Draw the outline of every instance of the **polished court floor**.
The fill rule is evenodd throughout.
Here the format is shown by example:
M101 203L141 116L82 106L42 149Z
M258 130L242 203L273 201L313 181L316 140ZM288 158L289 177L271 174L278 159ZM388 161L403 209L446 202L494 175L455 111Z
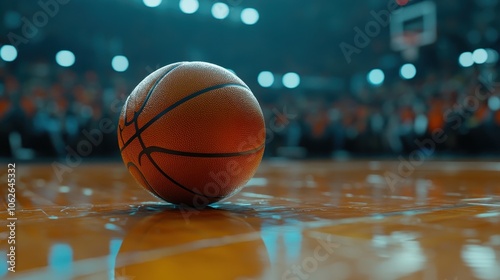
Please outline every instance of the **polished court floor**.
M16 273L7 271L8 238L7 185L6 167L0 173L4 208L0 213L0 278L13 279L233 279L245 280L254 279L437 279L441 280L484 279L500 279L500 161L436 161L414 166L396 161L295 162L285 161L268 161L262 163L256 175L238 195L204 210L180 209L156 199L136 184L123 165L118 163L88 164L76 167L59 179L50 165L16 164Z

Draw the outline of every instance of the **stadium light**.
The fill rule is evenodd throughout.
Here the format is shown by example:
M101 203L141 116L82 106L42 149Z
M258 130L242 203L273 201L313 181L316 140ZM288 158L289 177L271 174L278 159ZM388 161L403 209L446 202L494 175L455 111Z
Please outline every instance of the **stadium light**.
M473 61L477 64L484 64L488 59L488 54L486 50L481 48L476 50L472 53Z
M404 79L408 79L406 80L413 79L416 75L417 71L415 66L413 64L409 63L405 64L400 68L400 76Z
M229 7L227 4L219 2L215 3L214 3L211 10L212 16L217 19L225 19L229 14Z
M113 69L118 72L123 72L127 70L129 66L129 62L127 58L125 56L121 55L116 55L118 56L113 57L111 64Z
M159 6L162 2L162 0L143 0L143 4L144 2L145 6L150 7L155 7Z
M473 56L471 52L463 52L459 57L459 64L463 67L469 67L473 65L474 63L474 61Z
M259 19L259 14L257 10L253 8L246 8L242 10L241 15L241 19L244 24L251 25L256 24Z
M373 69L368 73L367 78L368 82L372 85L376 86L381 85L384 81L385 80L385 76L384 72L380 69Z
M275 78L274 77L273 73L269 71L264 71L260 72L257 79L260 86L267 88L267 87L271 87L274 83Z
M5 45L0 48L0 58L5 61L8 62L14 61L17 57L18 53L17 54L17 50L14 46L10 45Z
M57 53L55 58L58 65L62 66L63 67L68 67L72 66L75 62L75 55L70 51L66 50L62 50Z
M198 0L180 0L179 5L179 7L183 13L187 14L191 14L195 13L198 9L199 8L199 4Z
M291 72L290 72L283 75L282 80L283 85L287 88L292 89L298 87L300 83L300 77L297 73Z

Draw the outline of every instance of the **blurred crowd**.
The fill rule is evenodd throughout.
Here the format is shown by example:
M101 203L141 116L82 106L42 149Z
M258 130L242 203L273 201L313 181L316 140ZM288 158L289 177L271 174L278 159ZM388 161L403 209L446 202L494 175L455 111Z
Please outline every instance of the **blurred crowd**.
M106 83L96 72L88 71L84 73L78 73L68 70L55 71L53 65L42 63L33 63L16 75L12 75L0 67L0 133L0 155L10 157L43 158L62 157L68 154L68 150L74 150L79 142L86 137L83 132L99 128L99 123L104 119L109 119L116 125L123 102L131 90L130 85L121 76L106 77ZM118 152L115 130L113 133L104 133L98 143L93 143L88 156L106 157Z
M399 80L376 87L366 84L355 91L311 93L299 89L278 91L272 99L263 96L258 87L253 89L262 106L266 121L267 131L266 156L301 157L329 157L341 154L362 155L398 155L424 149L427 153L454 154L491 154L500 152L500 110L499 88L494 82L495 68L478 70L474 67L460 70L455 74L443 72L430 72L420 78L408 81ZM36 158L65 157L71 149L75 150L80 140L88 138L88 132L98 128L102 119L110 119L116 126L123 101L135 86L134 82L117 73L99 73L90 71L79 73L49 64L38 63L30 65L21 75L13 75L4 68L0 68L0 151L1 157ZM94 143L87 157L111 157L119 155L115 131L105 134Z
M268 125L277 120L289 124L283 131L277 132L268 147L268 154L279 155L281 151L294 153L294 149L285 149L281 147L303 147L307 155L317 157L334 155L344 152L361 155L410 154L417 150L423 150L428 155L435 153L454 155L470 155L477 154L486 155L500 152L500 110L499 87L493 82L495 75L494 68L481 72L475 69L461 71L454 76L447 73L430 73L421 79L410 81L402 80L379 87L366 86L355 92L346 92L330 98L326 96L308 97L304 95L294 98L285 96L277 105L263 104L268 116ZM283 119L283 115L273 113L271 108L284 108L297 112L296 116Z

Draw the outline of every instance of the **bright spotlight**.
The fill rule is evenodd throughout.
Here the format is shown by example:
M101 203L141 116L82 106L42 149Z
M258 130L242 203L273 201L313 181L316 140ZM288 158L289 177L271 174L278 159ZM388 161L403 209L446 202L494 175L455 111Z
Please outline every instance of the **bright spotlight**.
M291 72L290 72L283 75L282 80L283 85L287 88L292 89L298 87L300 83L300 77L297 73Z
M474 63L473 54L470 52L463 52L459 57L459 64L463 67L469 67L473 65Z
M244 24L251 25L256 24L259 19L259 14L257 10L253 8L246 8L242 10L241 15L241 19Z
M198 0L182 0L179 2L179 6L182 12L186 14L191 14L195 13L198 9L199 8L199 4Z
M212 15L212 16L217 19L222 19L226 18L229 14L229 7L227 4L219 2L213 4L211 11Z
M473 61L477 64L484 64L488 59L488 54L486 50L481 48L474 51L472 55L473 59Z
M375 86L381 85L384 81L385 80L385 76L384 72L380 69L372 69L368 74L367 79L369 83Z
M18 53L17 54L17 50L14 46L10 45L5 45L0 48L0 58L5 61L8 62L14 61L17 57Z
M155 7L159 6L162 2L162 0L143 0L144 5L146 5L148 7Z
M260 72L257 79L260 86L261 85L263 87L271 87L273 84L275 79L273 73L269 71L263 71L261 72Z
M129 66L129 62L127 58L126 57L121 55L116 55L118 56L113 57L111 64L113 69L118 72L123 72L127 70Z
M63 67L68 67L72 66L75 62L75 56L71 51L65 50L60 50L56 55L56 63Z
M411 79L415 77L417 72L416 68L413 64L409 63L403 65L400 70L400 75L403 79L407 79L407 80Z

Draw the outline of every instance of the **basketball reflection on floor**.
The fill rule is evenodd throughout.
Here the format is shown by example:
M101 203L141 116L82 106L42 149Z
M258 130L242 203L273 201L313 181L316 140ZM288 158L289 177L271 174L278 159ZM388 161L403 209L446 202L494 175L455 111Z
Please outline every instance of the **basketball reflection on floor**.
M260 277L265 269L269 265L264 244L260 237L260 233L243 220L226 211L216 209L199 212L190 216L180 215L179 210L167 210L154 215L146 217L135 225L126 235L117 255L115 273L116 279L170 279L169 277L185 275L188 279L251 279Z

